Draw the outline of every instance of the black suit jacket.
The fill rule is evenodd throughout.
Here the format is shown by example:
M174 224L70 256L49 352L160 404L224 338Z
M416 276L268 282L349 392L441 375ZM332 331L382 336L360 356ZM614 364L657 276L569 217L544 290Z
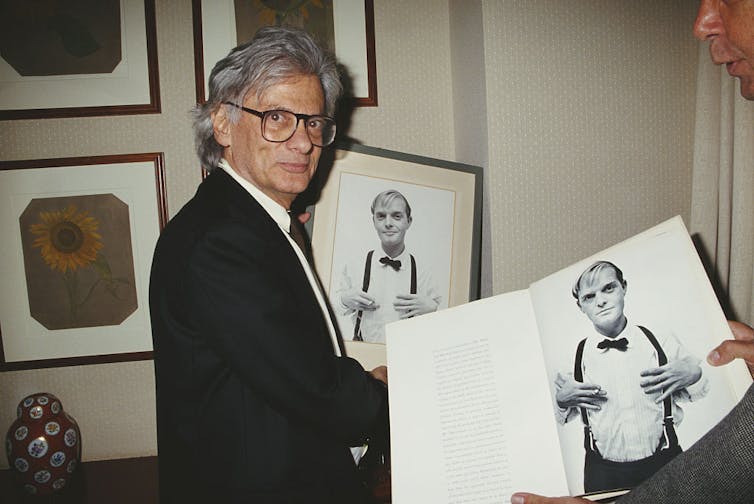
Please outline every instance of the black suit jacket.
M365 493L348 447L359 444L386 423L387 399L384 387L369 376L353 358L336 357L326 323L296 254L276 223L250 195L222 169L216 169L202 183L193 199L168 223L157 244L151 272L150 298L157 394L157 420L161 502L307 502L363 502Z
M751 474L754 463L754 385L752 385L737 406L719 423L689 449L676 457L646 481L618 500L618 504L671 504L675 503L694 504L722 503L729 504L751 504L754 500L754 479Z

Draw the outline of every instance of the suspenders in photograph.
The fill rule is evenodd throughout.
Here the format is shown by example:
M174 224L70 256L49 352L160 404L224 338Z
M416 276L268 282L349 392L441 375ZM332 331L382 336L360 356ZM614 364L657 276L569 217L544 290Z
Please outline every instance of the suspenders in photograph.
M678 441L674 426L672 412L672 398L669 396L663 400L664 417L663 424L663 436L658 445L657 452L670 448L674 448L678 446ZM591 451L601 456L595 443L585 408L580 408L581 417L584 425L584 446L587 451ZM574 377L576 381L583 382L582 365L583 352L586 340L585 338L578 343L574 368ZM657 352L659 366L665 365L667 361L666 355L651 331L642 326L638 326L646 336Z
M362 292L368 292L370 282L371 270L371 266L374 250L370 250L367 254L365 264L362 287ZM416 262L414 256L410 253L411 267L411 277L410 294L416 294L417 286ZM359 310L357 313L355 323L353 341L363 341L363 338L361 334L361 322L363 311Z

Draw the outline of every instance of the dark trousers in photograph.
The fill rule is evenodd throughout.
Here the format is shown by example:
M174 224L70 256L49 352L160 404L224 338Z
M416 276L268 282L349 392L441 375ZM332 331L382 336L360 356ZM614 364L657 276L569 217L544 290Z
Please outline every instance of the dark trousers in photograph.
M604 459L598 452L591 450L586 450L584 470L584 489L586 493L632 488L638 485L683 451L681 447L677 445L657 452L651 456L643 459L627 462L617 462Z

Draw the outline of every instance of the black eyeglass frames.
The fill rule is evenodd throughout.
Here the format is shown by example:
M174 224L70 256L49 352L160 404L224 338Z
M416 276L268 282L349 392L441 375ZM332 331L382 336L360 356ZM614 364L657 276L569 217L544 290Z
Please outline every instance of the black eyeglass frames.
M331 144L334 140L336 132L336 122L329 116L300 114L278 109L265 111L259 111L227 101L223 103L237 108L245 112L261 118L261 133L265 140L278 143L288 141L294 134L300 121L304 121L305 129L312 144L319 147L324 147Z

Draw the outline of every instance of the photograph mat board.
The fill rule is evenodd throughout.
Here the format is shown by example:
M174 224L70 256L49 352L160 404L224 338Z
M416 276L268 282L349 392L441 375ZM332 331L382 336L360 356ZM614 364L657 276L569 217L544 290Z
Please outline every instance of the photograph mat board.
M442 306L456 306L478 297L480 251L481 241L481 207L482 189L481 168L360 145L353 145L335 150L335 159L313 210L312 245L315 266L325 292L333 292L337 285L331 285L337 270L334 262L336 237L342 236L338 228L341 175L370 183L405 187L431 195L441 207L453 201L452 217L449 224L443 223L436 231L440 236L451 239L448 295ZM384 345L350 341L345 334L348 353L358 347L378 347L364 350L368 362L385 364ZM369 209L373 195L360 204L372 218ZM371 221L363 232L375 234ZM441 252L436 260L443 264L445 252ZM407 234L407 243L412 239L413 225ZM423 220L427 217L417 215L417 219ZM447 215L448 209L441 211Z

